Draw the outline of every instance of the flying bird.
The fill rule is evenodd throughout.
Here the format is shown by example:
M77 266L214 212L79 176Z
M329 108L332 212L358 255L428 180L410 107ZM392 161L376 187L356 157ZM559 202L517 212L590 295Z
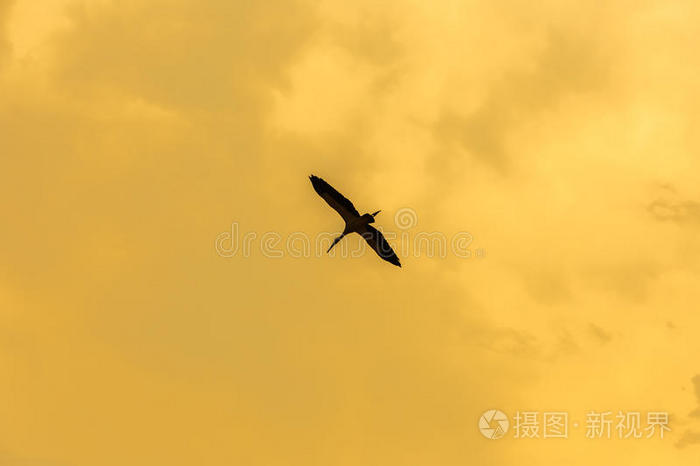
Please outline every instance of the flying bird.
M328 252L345 236L351 233L356 233L360 234L381 258L397 266L401 267L399 259L389 244L381 233L371 225L375 220L375 216L382 211L378 211L371 214L367 213L361 216L352 203L324 180L316 176L312 175L309 177L314 189L332 208L338 212L345 222L345 227L341 235L334 240L327 252Z

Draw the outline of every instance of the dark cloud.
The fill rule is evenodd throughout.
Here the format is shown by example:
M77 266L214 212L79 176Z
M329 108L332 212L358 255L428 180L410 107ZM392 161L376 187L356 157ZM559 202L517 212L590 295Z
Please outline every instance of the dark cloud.
M601 327L593 323L589 323L588 330L589 334L597 340L602 344L609 343L612 339L612 335Z
M672 200L660 198L651 202L647 207L648 212L658 221L667 222L673 222L682 225L689 225L696 226L700 225L700 202L689 200Z
M700 374L694 376L691 380L694 386L694 390L696 398L698 403L698 407L690 413L690 417L700 418Z
M685 431L678 442L674 445L678 448L681 449L691 445L700 444L700 432L689 431Z
M565 328L558 329L554 335L538 336L528 331L515 328L487 326L482 323L471 323L477 330L472 329L468 334L468 338L486 350L511 356L523 361L528 360L537 361L550 364L559 359L570 357L580 351L580 346L572 334Z
M543 351L542 344L537 337L528 332L513 328L483 328L480 333L479 340L481 346L495 352L508 354L522 358L529 359L538 359L542 357Z
M694 431L689 429L684 432L679 441L674 445L678 448L684 448L691 445L700 444L700 432ZM699 406L688 414L692 418L700 418L700 374L696 374L691 380L694 387L694 392L698 405Z
M580 349L579 345L572 335L565 329L560 336L559 339L554 348L554 355L567 355L577 353Z

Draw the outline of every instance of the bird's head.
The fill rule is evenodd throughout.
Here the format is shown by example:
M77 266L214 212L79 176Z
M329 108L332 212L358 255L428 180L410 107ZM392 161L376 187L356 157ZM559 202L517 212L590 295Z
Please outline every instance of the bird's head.
M375 219L373 218L381 211L377 211L377 212L370 214L371 213L366 213L361 217L368 223L374 223Z

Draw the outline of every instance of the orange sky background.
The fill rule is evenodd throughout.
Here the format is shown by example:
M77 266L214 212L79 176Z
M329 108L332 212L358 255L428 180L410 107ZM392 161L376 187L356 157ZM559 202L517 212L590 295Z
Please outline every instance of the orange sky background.
M696 466L700 457L700 319L696 313L700 295L700 55L700 5L696 0L662 1L388 1L0 0L0 333L0 466L307 465L566 465L615 464ZM341 228L339 217L315 194L306 176L319 174L350 198L362 213L383 209L376 222L387 232L399 232L393 214L406 207L417 214L416 232L470 233L484 257L403 257L401 270L368 253L360 257L265 258L257 245L249 256L220 257L214 241L236 221L242 232L316 235ZM479 416L490 407L506 411L565 411L583 425L587 411L668 411L671 430L664 439L585 439L585 428L570 429L569 439L485 439L476 427Z

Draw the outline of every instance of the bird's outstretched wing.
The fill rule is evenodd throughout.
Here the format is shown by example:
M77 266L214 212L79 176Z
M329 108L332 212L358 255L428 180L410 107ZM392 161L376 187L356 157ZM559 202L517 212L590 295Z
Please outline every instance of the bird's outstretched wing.
M361 234L370 246L383 259L397 266L401 267L401 265L398 257L393 250L380 231L379 231L370 225L367 225L365 230Z
M359 217L359 213L350 201L341 194L325 181L321 178L311 175L310 179L314 189L332 208L338 212L347 224L352 219Z

